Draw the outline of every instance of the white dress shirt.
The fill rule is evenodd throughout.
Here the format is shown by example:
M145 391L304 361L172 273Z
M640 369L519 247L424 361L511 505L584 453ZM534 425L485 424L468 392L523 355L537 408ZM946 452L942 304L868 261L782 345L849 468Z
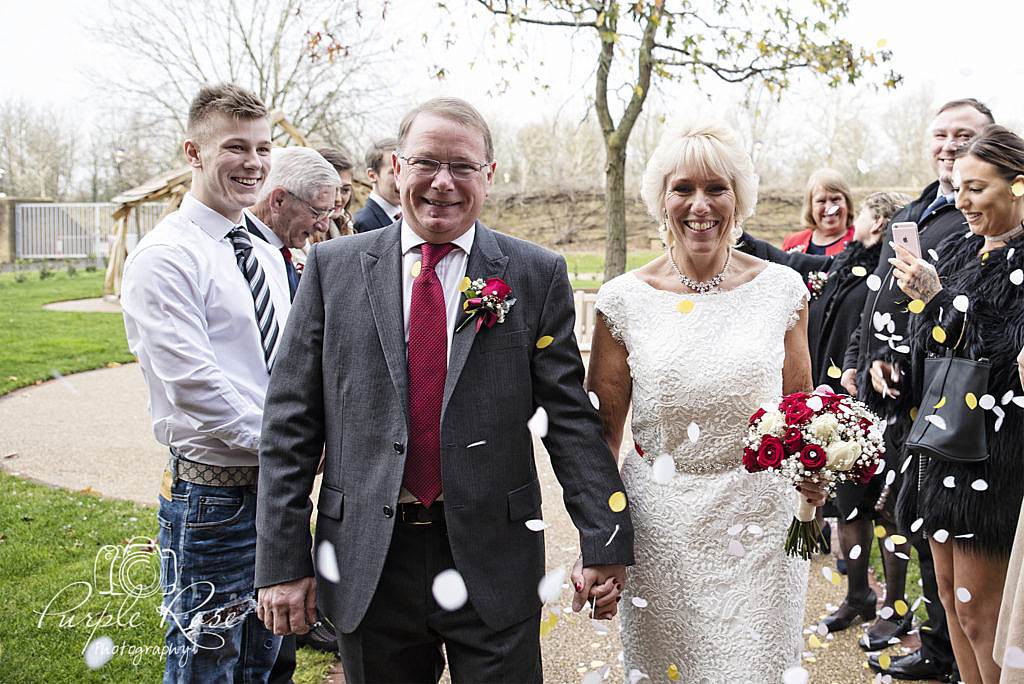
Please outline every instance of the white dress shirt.
M475 224L452 243L456 246L435 266L435 272L440 280L445 299L447 322L447 339L448 357L450 358L454 328L462 314L460 285L466 273L469 252L472 248L475 235ZM401 225L401 245L403 256L403 306L405 341L408 346L411 299L414 278L413 271L415 265L421 261L421 245L427 241L420 237L403 221ZM472 274L471 277L478 277L484 274Z
M371 199L384 210L392 221L396 220L401 211L401 207L392 204L386 200L374 191L370 192L369 199Z
M249 285L238 267L228 233L236 225L186 193L179 209L166 217L140 241L125 262L121 301L129 348L137 356L147 384L154 433L158 442L175 448L184 458L213 465L257 465L263 405L269 380ZM253 235L253 252L266 274L277 321L283 335L290 307L287 277L280 252Z

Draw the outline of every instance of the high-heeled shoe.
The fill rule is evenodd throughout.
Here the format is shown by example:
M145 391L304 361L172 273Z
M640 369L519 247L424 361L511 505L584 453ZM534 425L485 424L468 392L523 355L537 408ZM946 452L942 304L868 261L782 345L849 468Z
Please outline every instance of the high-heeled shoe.
M822 621L829 632L838 632L847 629L854 624L875 619L877 596L873 590L869 590L868 597L861 601L851 601L848 597L837 610Z
M861 648L867 651L876 651L886 648L894 638L898 638L908 633L913 625L913 613L908 611L903 617L894 614L887 619L881 617L866 629L864 636L858 641Z

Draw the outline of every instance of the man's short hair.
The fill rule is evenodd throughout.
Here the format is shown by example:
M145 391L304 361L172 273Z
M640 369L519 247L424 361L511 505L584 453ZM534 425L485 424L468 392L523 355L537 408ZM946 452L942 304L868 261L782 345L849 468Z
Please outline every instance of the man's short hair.
M949 101L942 105L935 114L937 116L949 110L965 107L971 107L987 118L989 124L995 123L994 117L988 106L974 98L964 98Z
M251 120L268 117L268 111L258 96L250 91L230 83L223 83L215 85L202 87L193 99L190 105L187 126L187 135L192 140L204 142L209 133L209 121L215 114L223 114L234 118Z
M323 158L331 164L338 173L352 170L354 164L341 152L333 148L318 148L317 151Z
M380 175L383 166L385 155L387 155L387 164L391 162L390 155L396 148L398 144L397 140L393 138L385 138L373 142L367 150L364 159L367 171L371 169L376 173Z
M468 102L459 98L447 97L438 97L430 100L414 108L403 117L399 128L398 149L403 149L409 131L414 121L419 114L426 113L444 118L481 133L484 143L486 159L481 161L489 163L494 161L494 151L492 137L489 127L480 113Z
M307 201L312 201L322 188L326 186L335 187L339 185L338 174L330 163L315 149L303 147L272 148L271 155L271 170L259 192L257 203L263 202L277 188L282 188Z

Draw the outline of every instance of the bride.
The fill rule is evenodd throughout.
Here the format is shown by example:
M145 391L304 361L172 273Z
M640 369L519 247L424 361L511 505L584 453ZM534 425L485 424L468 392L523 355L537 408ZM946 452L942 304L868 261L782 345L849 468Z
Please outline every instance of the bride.
M629 569L621 607L625 669L637 669L659 682L680 675L683 682L778 682L786 668L799 664L808 564L784 555L784 536L798 497L783 481L766 473L751 475L740 466L747 420L761 404L812 386L807 338L806 287L796 272L732 249L742 221L754 212L757 180L749 158L732 131L717 124L701 124L666 131L645 170L641 194L651 215L658 221L667 254L604 284L597 297L598 316L588 374L589 389L597 394L606 437L613 453L619 455L627 413L632 403L633 448L627 449L622 470L635 527L636 565ZM825 502L824 490L804 484L799 493L817 506Z

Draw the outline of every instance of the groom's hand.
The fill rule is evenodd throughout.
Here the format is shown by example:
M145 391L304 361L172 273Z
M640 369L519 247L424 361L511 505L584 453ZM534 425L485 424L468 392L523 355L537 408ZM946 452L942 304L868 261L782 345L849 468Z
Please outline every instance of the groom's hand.
M582 568L582 559L578 559L573 568L571 576L575 590L573 601L573 610L578 613L587 603L590 598L593 602L592 617L599 619L610 619L616 615L618 602L625 583L625 565L598 565Z
M296 580L258 589L257 615L267 628L278 636L307 633L316 620L316 582L314 577L307 577Z

